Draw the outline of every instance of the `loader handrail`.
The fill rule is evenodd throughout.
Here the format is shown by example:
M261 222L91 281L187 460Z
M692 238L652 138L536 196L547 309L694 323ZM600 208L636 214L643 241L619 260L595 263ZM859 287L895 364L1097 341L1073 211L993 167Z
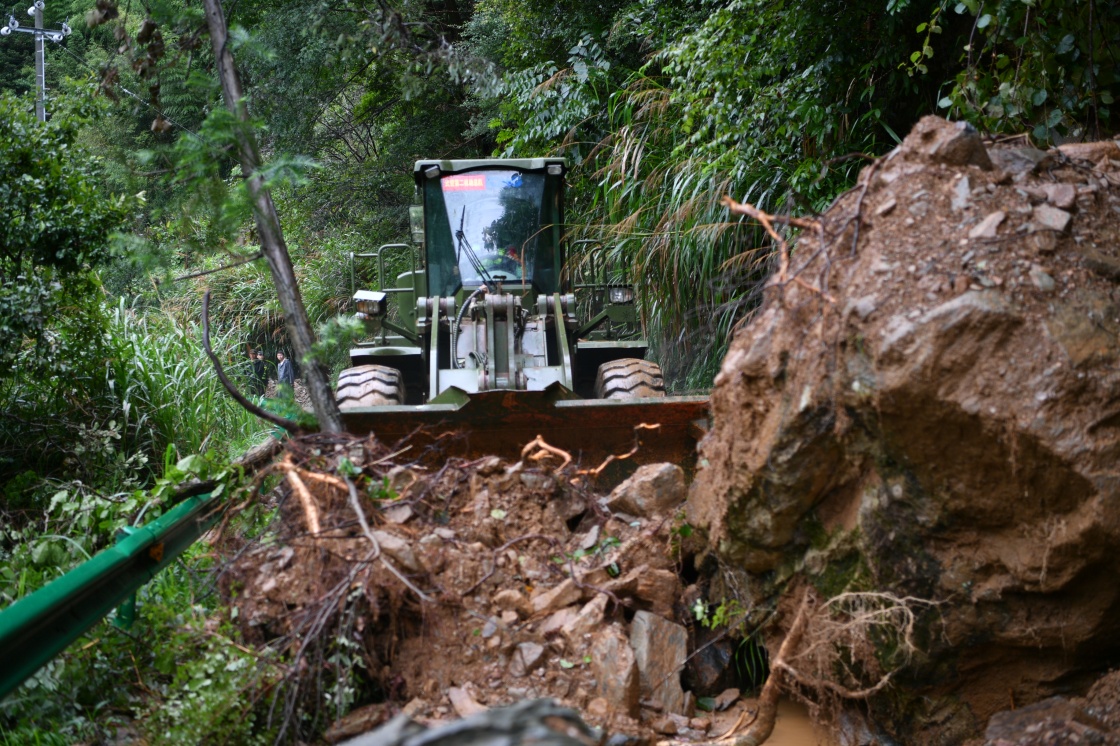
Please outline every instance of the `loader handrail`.
M378 289L387 293L398 293L413 292L416 288L386 288L384 278L385 272L383 250L393 248L401 248L410 249L414 247L404 243L391 243L380 246L376 251L359 253L349 252L350 267L351 295L356 292L355 259L360 258L375 258L377 262L377 277ZM415 273L417 268L415 251L410 251L412 262L412 269L415 284Z
M6 696L42 666L59 653L173 561L213 525L219 513L211 495L207 493L183 501L159 518L133 530L115 545L102 551L76 568L0 612L0 699Z

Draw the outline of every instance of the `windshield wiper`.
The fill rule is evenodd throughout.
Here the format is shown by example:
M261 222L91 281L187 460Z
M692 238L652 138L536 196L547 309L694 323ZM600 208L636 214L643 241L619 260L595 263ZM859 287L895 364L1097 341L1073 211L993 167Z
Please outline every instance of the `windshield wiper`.
M473 250L465 236L464 227L466 206L464 205L461 215L460 225L455 235L458 242L456 261L457 267L465 248L468 261L476 273L488 286L494 287L495 283L475 252Z

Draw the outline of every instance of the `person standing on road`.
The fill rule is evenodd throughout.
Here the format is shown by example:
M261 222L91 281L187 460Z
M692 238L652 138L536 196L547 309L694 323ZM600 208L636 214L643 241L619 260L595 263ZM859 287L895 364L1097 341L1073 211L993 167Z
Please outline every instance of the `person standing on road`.
M287 359L283 352L277 352L278 368L278 384L282 385L286 384L290 387L294 387L294 374L291 361Z

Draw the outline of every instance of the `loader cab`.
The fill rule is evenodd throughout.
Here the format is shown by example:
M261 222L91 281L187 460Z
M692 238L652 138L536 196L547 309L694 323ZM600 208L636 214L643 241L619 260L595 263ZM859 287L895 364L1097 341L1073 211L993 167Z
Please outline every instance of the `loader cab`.
M511 290L518 287L533 295L565 292L561 270L564 260L562 243L564 159L555 158L532 159L476 160L428 160L415 163L414 176L422 203L428 294L447 297L485 285L501 284Z

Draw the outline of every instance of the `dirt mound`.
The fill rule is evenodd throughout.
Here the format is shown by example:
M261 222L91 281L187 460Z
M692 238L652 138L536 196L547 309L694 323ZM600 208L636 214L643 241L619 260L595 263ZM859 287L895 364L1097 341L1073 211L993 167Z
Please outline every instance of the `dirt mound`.
M333 721L325 736L331 742L361 733L400 713L429 725L486 709L546 697L582 712L589 723L645 742L655 733L701 737L719 721L695 711L696 696L720 694L722 667L702 654L685 663L699 643L689 627L690 611L683 599L699 597L694 585L686 593L679 572L692 564L679 515L686 493L683 470L673 464L646 465L608 495L594 491L589 480L544 446L512 465L493 457L471 462L451 460L435 471L405 463L374 441L318 436L293 442L276 469L286 475L280 541L245 549L225 575L224 589L247 641L284 651L291 662L288 703L321 699L318 724L305 717L300 735L309 735ZM730 708L721 718L733 719L740 713ZM693 691L682 689L682 672Z
M802 230L788 270L772 284L759 315L737 335L716 380L711 403L715 426L701 446L701 469L689 495L688 520L706 530L729 581L760 620L784 599L807 591L825 600L846 591L881 591L919 611L915 638L923 653L897 661L897 649L871 634L878 660L897 669L891 686L866 694L873 718L906 743L951 743L982 735L991 714L1063 692L1083 691L1120 652L1120 557L1113 549L1120 538L1118 460L1120 449L1120 147L1110 142L1042 152L1017 142L986 146L968 127L926 117L894 152L865 168L858 184L817 221L801 221ZM860 671L850 671L844 696L859 688Z

